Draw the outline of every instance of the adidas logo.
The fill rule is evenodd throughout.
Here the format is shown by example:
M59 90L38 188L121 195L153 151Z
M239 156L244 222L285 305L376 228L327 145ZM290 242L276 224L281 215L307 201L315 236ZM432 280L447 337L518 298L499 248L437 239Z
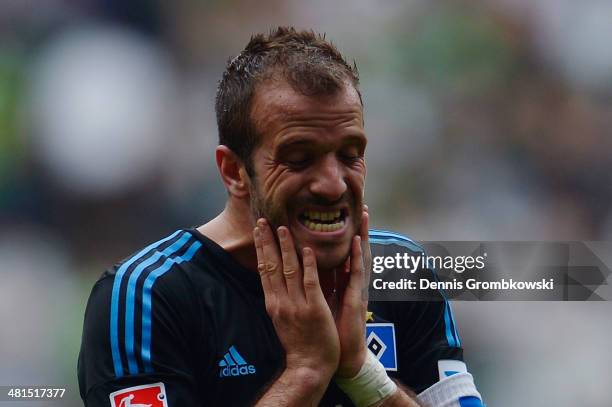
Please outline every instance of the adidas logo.
M239 376L247 375L256 373L255 366L248 364L244 359L238 352L235 347L232 345L222 359L219 361L220 373L219 372L220 377Z

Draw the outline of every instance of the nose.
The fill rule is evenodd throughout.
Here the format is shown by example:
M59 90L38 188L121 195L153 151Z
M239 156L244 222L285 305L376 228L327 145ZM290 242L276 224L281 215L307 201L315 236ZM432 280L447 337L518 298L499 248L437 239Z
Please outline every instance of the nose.
M344 176L345 176L342 162L339 161L335 154L330 153L322 157L316 168L310 187L310 192L314 195L321 197L330 202L335 202L339 200L347 190L347 185Z

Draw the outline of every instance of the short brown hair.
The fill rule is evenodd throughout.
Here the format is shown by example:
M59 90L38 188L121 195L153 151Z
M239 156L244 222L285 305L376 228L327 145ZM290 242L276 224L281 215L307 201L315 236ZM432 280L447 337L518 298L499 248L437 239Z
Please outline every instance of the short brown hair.
M219 135L219 143L228 146L244 163L249 174L253 175L252 153L258 145L260 139L250 115L252 101L256 86L277 74L289 83L295 91L307 96L332 95L344 88L347 82L353 86L361 98L358 87L359 83L359 76L355 63L351 67L333 44L325 39L325 35L318 34L311 30L299 31L292 27L279 27L270 31L268 35L260 34L254 35L241 53L228 62L217 90L215 106Z

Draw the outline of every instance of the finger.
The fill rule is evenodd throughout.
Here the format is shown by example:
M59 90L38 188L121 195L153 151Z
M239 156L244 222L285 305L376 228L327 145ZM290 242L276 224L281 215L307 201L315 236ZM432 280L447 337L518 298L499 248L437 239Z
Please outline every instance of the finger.
M257 268L262 284L265 296L272 292L271 283L268 275L265 269L265 262L263 252L263 246L261 238L261 232L259 227L254 227L253 234L256 251L257 261Z
M271 289L276 295L281 296L286 295L286 288L284 278L282 274L282 261L279 253L278 248L271 229L268 223L265 219L261 218L257 221L257 225L261 232L262 249L264 261L264 274L269 278Z
M362 250L365 256L366 261L368 259L368 255L371 259L371 253L369 241L369 213L364 210L362 217L362 221L359 234L361 238ZM364 264L367 266L369 264Z
M345 261L342 267L342 272L348 274L350 271L350 256L348 256Z
M345 296L351 296L349 300L354 301L360 300L360 296L364 285L364 268L361 244L361 237L357 235L352 240L350 269L350 276Z
M302 257L303 259L304 286L306 301L309 303L325 303L325 299L322 292L319 281L315 255L313 250L308 247L304 248Z
M364 281L362 293L362 299L367 302L369 293L368 289L370 281L371 272L372 264L372 258L371 249L369 241L369 214L368 210L367 205L364 205L364 212L362 216L362 222L360 231L361 243L361 250L363 254L363 262L364 272L363 279Z
M303 286L303 281L302 272L297 255L291 234L287 228L283 226L278 228L278 233L280 245L283 268L283 274L289 296L293 299L299 300L305 298Z

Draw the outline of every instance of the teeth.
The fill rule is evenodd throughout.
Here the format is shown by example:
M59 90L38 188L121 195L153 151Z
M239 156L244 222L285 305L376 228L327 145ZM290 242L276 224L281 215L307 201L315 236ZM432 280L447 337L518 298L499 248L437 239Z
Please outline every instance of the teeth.
M324 232L331 232L339 230L344 226L344 221L337 222L332 224L327 224L319 223L307 220L303 223L307 228L313 231Z
M326 221L331 221L340 218L341 214L341 210L329 211L325 212L319 211L304 211L304 217L315 221L319 220Z

